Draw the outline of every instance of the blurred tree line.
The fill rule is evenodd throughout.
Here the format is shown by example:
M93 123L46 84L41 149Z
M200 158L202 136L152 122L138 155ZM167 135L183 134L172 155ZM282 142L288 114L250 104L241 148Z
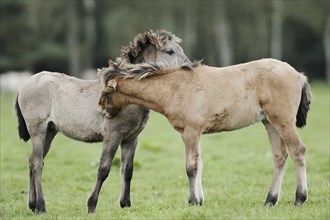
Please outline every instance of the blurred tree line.
M179 0L175 1L165 0L152 1L148 0L123 1L99 0L0 0L1 4L0 14L1 18L0 45L1 49L0 58L0 73L10 70L29 70L33 72L45 70L62 72L79 77L81 72L86 69L106 66L109 58L114 58L120 55L121 46L126 45L132 40L136 34L143 32L147 29L165 29L171 31L184 40L181 45L190 59L204 59L204 63L213 66L223 66L240 63L262 58L271 57L286 61L298 70L306 73L312 79L330 79L330 56L329 52L330 24L330 3L326 0L235 0L231 1L219 0L200 1Z

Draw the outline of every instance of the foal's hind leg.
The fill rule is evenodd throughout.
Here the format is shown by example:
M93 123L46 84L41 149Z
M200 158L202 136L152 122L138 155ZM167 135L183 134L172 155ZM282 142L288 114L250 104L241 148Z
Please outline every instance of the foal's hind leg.
M290 153L291 158L294 160L296 167L296 184L297 184L295 205L299 206L303 204L307 199L307 185L306 170L305 149L304 145L300 139L296 130L295 123L295 117L290 118L290 114L286 114L268 114L268 118L270 122L276 129L284 143L287 147Z
M29 157L30 171L30 178L29 201L29 206L31 210L37 212L37 213L46 211L45 206L45 202L42 194L41 179L42 170L43 164L43 150L45 139L45 135L39 134L35 135L31 135L32 148L32 152L30 158Z
M42 192L41 179L43 163L44 158L47 154L50 148L51 143L57 132L57 131L48 127L46 132L37 132L37 135L32 135L31 137L32 147L32 151L31 155L29 159L29 167L30 186L29 191L28 202L29 208L33 211L38 213L46 211L44 198Z
M122 208L131 206L130 195L130 189L131 181L133 174L133 166L134 158L137 142L137 138L127 141L123 141L121 144L121 167L122 185L122 189L120 199L120 205Z
M112 161L118 148L121 138L113 132L111 137L108 137L104 138L103 143L103 149L98 170L97 176L97 180L94 188L89 197L87 207L88 205L88 213L94 213L98 200L99 193L101 189L103 183L106 179L107 178L111 168Z
M302 205L307 199L307 183L306 170L305 147L297 133L294 123L291 124L291 125L279 127L278 130L282 138L282 139L287 146L289 150L291 158L294 160L296 167L296 186L297 184L296 193L296 197L295 202L294 204L298 206Z
M265 127L268 134L269 140L272 148L272 152L274 164L274 172L272 181L270 189L265 202L265 206L267 207L275 205L278 201L279 200L280 192L281 187L284 174L284 170L288 154L287 148L286 146L279 135L277 131L269 122L265 120L263 123Z

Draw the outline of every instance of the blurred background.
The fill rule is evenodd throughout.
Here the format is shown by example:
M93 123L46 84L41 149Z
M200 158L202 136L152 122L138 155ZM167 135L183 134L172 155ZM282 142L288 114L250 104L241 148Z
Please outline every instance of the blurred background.
M5 73L14 71L17 76L26 76L44 70L61 72L81 78L95 78L95 69L106 66L109 58L113 59L120 55L121 47L128 45L135 35L149 29L164 29L174 33L184 40L181 44L186 54L191 60L198 59L204 59L205 64L215 66L225 66L249 61L262 58L271 57L287 62L299 71L304 72L312 80L325 80L330 83L330 56L329 52L330 26L330 0L237 0L229 1L214 0L204 1L190 0L164 1L160 0L152 1L144 0L126 1L98 0L0 0L1 4L0 14L1 18L0 45L1 49L0 58L0 71L3 82ZM92 72L92 76L88 76L87 72Z

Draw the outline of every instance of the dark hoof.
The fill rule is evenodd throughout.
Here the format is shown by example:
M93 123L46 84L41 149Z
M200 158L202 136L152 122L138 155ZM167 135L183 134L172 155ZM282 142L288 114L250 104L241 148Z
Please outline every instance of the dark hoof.
M129 199L128 201L120 201L120 204L121 208L131 207L131 203Z
M44 213L46 212L45 201L42 199L41 199L37 201L36 206L35 213L39 214Z
M302 192L301 190L297 189L296 194L296 199L294 205L299 207L300 206L307 200L307 192Z
M94 214L96 209L96 206L90 206L88 203L88 214Z
M268 207L272 207L276 205L278 201L278 195L273 195L269 193L268 194L266 200L264 204L264 206L268 208Z
M203 200L198 201L195 197L195 199L189 198L188 203L190 206L194 206L197 205L202 206L203 204Z
M28 205L30 209L34 212L35 212L36 208L36 201L29 201L29 204Z
M97 200L95 200L91 198L90 199L89 197L87 206L88 208L88 214L91 214L95 213L96 206L97 204Z
M88 214L95 214L95 207L94 209L92 208L88 208Z

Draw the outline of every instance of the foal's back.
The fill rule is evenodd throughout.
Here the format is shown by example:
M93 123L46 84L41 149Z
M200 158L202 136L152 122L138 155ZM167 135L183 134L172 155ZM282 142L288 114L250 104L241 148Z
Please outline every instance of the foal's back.
M60 73L43 71L31 77L21 89L19 93L19 104L30 134L39 125L48 126L51 122L55 129L70 138L86 142L98 142L102 141L104 136L111 132L117 132L125 136L130 135L131 130L136 130L142 126L146 125L144 117L147 113L145 109L135 105L129 106L121 111L116 118L108 119L97 110L97 108L100 92L101 84L99 79L93 80L83 80ZM122 126L129 122L130 129ZM135 129L134 126L140 127Z

